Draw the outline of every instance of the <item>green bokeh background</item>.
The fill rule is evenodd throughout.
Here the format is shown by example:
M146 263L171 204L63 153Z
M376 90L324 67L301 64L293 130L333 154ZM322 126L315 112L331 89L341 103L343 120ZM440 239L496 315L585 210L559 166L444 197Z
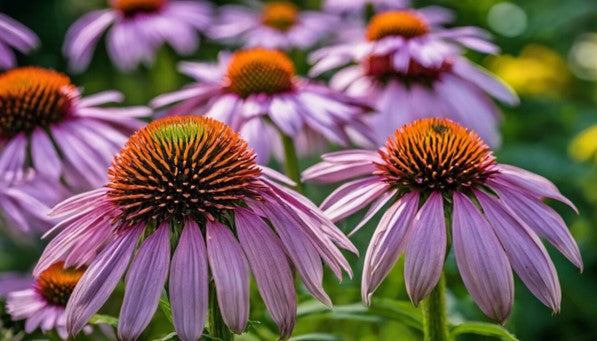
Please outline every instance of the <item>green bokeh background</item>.
M514 312L505 327L522 340L597 340L597 194L597 172L595 164L572 161L568 154L568 147L573 137L583 129L597 122L597 85L593 82L572 78L563 97L523 96L521 104L514 108L504 108L504 120L501 126L503 144L496 152L499 162L513 164L545 176L553 181L580 209L579 217L558 202L552 205L564 218L580 246L586 269L582 274L549 245L549 251L556 265L562 287L562 310L554 316L517 279ZM415 327L418 311L408 304L400 261L375 295L374 309L367 311L360 303L360 278L362 258L347 254L355 272L353 281L346 278L340 285L327 271L325 287L338 308L330 312L315 304L303 288L299 286L300 308L294 335L312 334L307 340L419 340L422 336ZM126 93L126 105L144 105L157 94L177 89L191 81L175 71L179 60L214 60L222 46L202 38L201 48L192 56L180 58L168 46L161 49L153 66L149 68L142 66L135 72L124 74L114 68L107 56L103 38L99 43L90 67L84 74L71 75L75 84L83 87L85 95L112 88ZM547 46L566 59L575 40L584 33L597 31L597 2L589 0L530 0L514 2L526 12L528 23L523 33L515 37L506 37L494 32L494 38L504 54L517 55L527 44L536 43ZM40 48L27 56L19 55L19 65L37 65L67 72L66 62L61 53L63 38L67 29L75 20L88 11L106 6L106 0L0 0L0 11L22 22L38 34L42 43ZM456 269L454 258L451 254L447 261L448 301L450 321L456 324L465 321L488 321L474 304L465 289ZM0 241L0 271L28 271L40 253L43 242L11 239L2 234ZM498 0L451 0L447 1L414 1L415 8L433 4L454 9L457 16L455 25L475 25L490 29L487 24L487 12ZM251 299L251 323L248 333L238 338L244 340L270 340L276 337L276 328L265 312L263 305L254 287ZM159 338L173 331L172 325L159 309L153 322L143 335L143 341ZM375 225L369 224L352 238L363 255ZM306 186L307 195L318 204L331 191L332 187ZM121 287L101 312L117 316L122 296ZM298 68L303 74L308 67L304 59L306 53L294 52ZM303 8L317 8L318 0L296 1ZM353 218L338 224L344 231L348 231L358 219ZM483 65L487 60L483 55L471 54L468 56ZM301 160L302 169L317 162L317 158ZM466 340L487 339L483 336L463 335L458 338ZM101 332L76 339L103 339ZM5 326L17 328L23 325L9 323L4 315Z

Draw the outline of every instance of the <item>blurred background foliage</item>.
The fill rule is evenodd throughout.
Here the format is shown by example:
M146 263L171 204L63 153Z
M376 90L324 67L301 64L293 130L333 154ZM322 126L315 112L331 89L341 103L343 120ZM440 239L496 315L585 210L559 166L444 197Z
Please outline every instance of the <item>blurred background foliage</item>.
M476 25L490 30L503 55L489 57L470 53L469 57L501 76L520 94L522 101L518 107L503 110L504 120L501 127L504 142L496 152L499 162L513 164L545 176L553 181L579 208L580 216L556 202L553 207L563 216L580 246L586 269L581 274L549 245L548 249L557 267L562 288L562 311L554 316L517 280L514 312L505 327L522 340L597 340L597 157L597 128L593 127L597 122L597 0L533 0L510 2L491 0L414 1L414 6L440 5L453 9L457 15L454 25ZM299 319L294 333L296 340L416 340L422 338L417 328L420 323L420 312L408 302L400 262L376 293L372 309L367 310L360 303L360 271L363 259L348 255L355 271L353 279L346 279L340 284L327 272L325 286L337 307L332 311L322 308L300 287ZM157 94L177 89L191 81L176 71L176 63L181 60L215 60L218 51L225 47L204 39L199 50L193 56L179 57L168 46L161 49L153 66L140 68L131 74L120 73L110 64L102 38L88 71L70 77L89 94L108 89L116 89L126 93L126 104L145 104ZM78 18L90 10L105 7L107 0L0 0L0 11L24 23L39 35L43 46L27 56L19 55L19 65L37 65L68 72L61 50L66 29ZM462 283L451 254L447 261L448 300L450 321L455 324L465 321L489 322L471 300ZM40 253L43 242L11 238L4 235L0 239L0 271L29 271ZM272 340L276 338L276 329L253 287L250 332L238 338L242 340ZM173 331L171 323L159 309L153 322L143 335L144 340L158 339ZM370 224L352 238L363 256L374 226ZM333 187L310 186L305 190L317 204L331 191ZM122 296L120 289L101 313L117 316ZM304 74L308 69L303 51L292 51L298 71ZM315 9L320 5L318 0L295 1L301 7ZM349 231L360 215L339 223L342 230ZM22 323L11 323L3 313L4 327L22 328ZM0 334L0 338L9 339L17 337L5 328ZM302 169L318 161L317 157L302 160ZM458 339L471 340L487 338L462 334ZM104 339L102 333L76 339ZM225 1L211 1L219 5Z

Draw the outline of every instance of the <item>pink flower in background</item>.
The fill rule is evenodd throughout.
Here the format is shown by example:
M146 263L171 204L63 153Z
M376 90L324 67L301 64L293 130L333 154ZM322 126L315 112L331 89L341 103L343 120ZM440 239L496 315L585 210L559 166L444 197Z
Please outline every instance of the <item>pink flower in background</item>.
M129 264L124 299L119 316L118 332L120 339L135 340L146 327L154 314L167 279L174 325L179 337L184 340L198 340L203 333L208 303L209 273L214 280L218 303L224 322L234 333L242 333L248 322L250 272L252 272L263 300L273 320L278 324L282 339L290 336L295 323L297 303L292 269L296 269L306 288L314 297L330 307L331 302L322 286L324 262L340 280L344 271L351 274L350 266L338 247L357 253L355 247L307 198L270 180L290 181L282 175L255 163L255 156L238 134L222 123L206 117L180 116L154 121L134 134L115 158L109 173L110 180L106 186L71 198L58 205L50 215L65 219L49 233L59 232L48 245L34 271L35 276L57 261L65 259L67 267L91 264L74 290L66 309L66 325L70 335L76 334L101 307L113 291ZM141 235L143 240L135 254L135 249ZM171 254L171 243L175 248Z
M257 9L234 5L223 6L220 10L220 15L218 21L208 32L209 38L239 43L248 48L258 47L287 50L293 48L306 49L311 47L331 33L340 22L336 16L320 12L310 11L301 11L293 4L289 2L270 2Z
M10 50L13 48L21 52L25 53L35 48L39 45L39 40L35 33L17 21L4 14L0 13L0 69L10 69L16 65L16 59L14 53Z
M17 176L29 167L33 167L41 176L56 182L62 177L73 188L87 188L105 183L105 170L109 165L113 156L125 142L129 133L145 124L137 118L150 115L151 111L147 107L103 108L96 106L106 103L123 101L123 95L114 91L103 92L81 99L80 90L74 86L66 75L53 71L36 67L25 67L12 70L0 75L0 174Z
M518 104L518 99L509 87L485 70L461 56L462 46L484 53L496 53L498 48L487 40L488 34L479 28L471 27L443 28L438 25L449 19L449 13L441 8L432 7L424 9L381 12L372 18L366 30L361 31L361 41L324 48L313 53L310 58L315 63L309 75L314 76L352 62L357 64L344 67L333 76L330 83L333 88L344 91L349 95L368 99L380 114L370 116L369 122L379 138L378 143L383 143L383 137L392 133L395 128L419 118L434 117L449 118L477 132L491 145L498 145L500 139L497 128L500 117L499 111L489 95L511 105Z
M0 179L0 225L15 233L15 237L22 237L21 234L34 234L37 232L43 231L52 226L54 220L47 216L52 206L67 197L68 193L66 189L59 183L55 181L49 181L38 175L33 171L29 170L17 176L10 174L1 174Z
M198 32L204 30L211 24L211 8L206 2L198 1L155 0L110 0L111 8L91 12L84 16L72 25L66 35L63 51L69 62L71 69L75 71L83 71L88 67L99 38L112 25L107 35L107 48L109 56L117 67L125 72L136 68L139 63L152 64L157 51L163 44L168 43L179 54L187 55L197 50L199 43Z
M44 333L54 329L62 339L66 340L68 336L66 330L65 307L77 283L85 271L85 266L78 269L72 268L63 269L64 262L59 262L52 265L42 272L39 275L28 288L12 292L8 294L6 302L7 311L13 320L26 320L25 325L25 332L29 334L40 328ZM87 333L91 331L89 325L85 328Z
M555 312L560 310L561 291L556 270L540 238L546 239L578 268L582 270L583 264L578 247L561 217L542 200L548 198L563 202L575 209L574 205L547 179L516 167L497 163L491 151L475 133L448 120L435 118L418 120L397 130L378 151L358 150L340 152L323 155L324 161L306 170L302 179L326 183L349 180L324 200L320 207L333 222L343 219L370 205L368 211L352 233L358 230L378 212L383 214L370 242L365 258L362 281L362 299L367 306L373 293L388 274L401 254L405 253L405 283L412 302L416 305L433 290L441 276L446 254L449 234L461 277L472 298L486 315L499 322L505 321L510 314L514 295L512 268L535 296ZM451 224L446 225L446 217L451 217Z
M351 1L343 0L323 0L323 9L330 12L343 13L363 13L368 5L373 6L376 11L380 11L394 9L398 9L407 7L411 4L409 0L349 0Z
M180 68L183 73L195 78L198 82L180 90L157 97L151 103L152 107L157 108L180 102L167 111L169 115L181 115L192 114L205 115L222 121L241 133L258 155L259 163L265 164L269 159L272 147L280 143L277 129L289 137L311 136L311 141L305 141L312 145L321 145L316 136L346 147L351 141L347 132L354 131L368 140L374 140L369 129L362 121L370 109L362 100L357 100L324 86L296 76L293 62L282 52L258 48L238 52L232 55L222 54L217 65L202 63L182 63ZM302 150L311 150L307 146Z

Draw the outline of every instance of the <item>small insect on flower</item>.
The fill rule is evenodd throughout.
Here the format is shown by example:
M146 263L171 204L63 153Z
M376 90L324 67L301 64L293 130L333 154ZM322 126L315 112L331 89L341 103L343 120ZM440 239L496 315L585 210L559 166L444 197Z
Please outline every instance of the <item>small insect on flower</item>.
M152 64L157 51L163 44L167 43L172 46L177 53L187 55L197 50L199 43L197 32L203 31L210 25L212 9L208 2L196 1L156 0L109 0L111 8L93 11L87 14L73 24L68 31L65 40L63 50L64 54L69 60L69 65L72 70L77 72L84 71L89 65L96 45L101 35L113 24L107 35L107 47L108 53L113 62L120 70L127 71L133 70L141 63Z
M357 253L355 247L307 198L270 180L269 178L292 183L281 174L256 164L255 155L237 133L221 122L205 117L179 116L155 121L134 134L114 159L106 186L71 198L58 205L50 215L66 219L54 228L61 232L48 244L33 274L38 274L57 260L67 259L67 267L90 263L88 269L75 289L66 309L67 329L71 335L76 334L109 297L125 271L130 259L134 258L126 276L125 294L119 318L118 332L121 339L132 340L138 337L152 319L168 276L168 290L176 334L183 340L198 340L202 335L208 304L209 275L213 278L220 310L225 323L234 333L242 333L248 322L250 269L254 275L259 291L272 318L279 325L281 338L291 335L296 315L296 298L292 268L296 270L309 292L326 305L332 305L322 286L323 260L340 280L344 271L351 274L349 265L338 247ZM144 239L133 257L134 251L140 237ZM176 246L171 260L170 245Z
M519 100L509 87L482 68L472 63L462 56L462 46L484 53L497 53L497 47L488 41L488 33L476 27L459 27L447 29L439 26L451 17L443 8L430 7L419 10L408 9L383 12L376 15L370 20L368 26L360 30L361 41L355 43L353 34L350 42L320 49L311 54L310 58L314 65L309 74L313 76L343 66L331 79L330 84L332 88L343 91L352 96L368 99L370 103L380 114L370 116L369 122L379 137L377 143L383 143L382 139L404 124L420 118L433 117L445 117L476 131L491 145L499 144L497 125L500 116L498 109L488 95L511 105L517 104ZM357 65L344 66L352 62Z
M207 33L210 38L234 43L239 42L245 47L249 48L258 47L288 50L292 48L306 49L311 47L331 33L340 21L336 16L320 12L310 11L300 11L298 7L291 2L283 1L273 1L263 5L259 8L253 8L234 5L223 6L220 10L220 16L216 23Z
M362 122L370 109L363 101L357 100L324 86L299 77L295 73L294 63L283 53L275 50L257 48L237 52L232 55L221 54L218 65L185 62L180 65L180 71L196 79L198 83L172 93L160 95L151 102L151 106L157 108L180 102L168 110L168 115L178 115L191 112L216 118L228 124L242 135L255 150L261 164L267 164L274 141L279 141L279 131L287 136L301 140L306 143L297 145L305 154L314 149L312 145L321 145L320 140L327 140L346 147L351 141L347 132L351 130L362 140L373 141L372 131Z
M152 111L145 107L113 108L101 108L96 106L105 103L122 101L123 97L119 92L108 91L82 98L79 91L66 75L50 70L37 67L23 67L8 71L0 76L0 173L18 175L29 167L33 167L39 174L57 182L62 176L71 187L86 188L104 183L106 178L104 170L109 165L113 155L124 143L128 134L144 124L136 118L149 115Z
M36 34L28 28L5 14L0 13L0 69L10 69L16 65L16 59L14 54L11 49L12 48L24 53L28 52L39 45L39 40Z
M371 204L370 208L352 233L358 230L389 202L389 207L385 211L370 242L365 259L362 281L362 300L368 306L372 294L387 275L401 254L405 252L405 281L408 293L413 303L417 304L433 290L441 276L447 249L449 234L460 274L466 287L474 300L485 314L496 321L503 322L510 316L514 294L512 268L536 297L555 312L560 310L561 291L555 268L539 238L545 238L582 271L583 264L578 247L561 217L542 201L546 197L566 203L576 210L573 204L547 179L516 167L497 163L490 149L476 133L446 119L420 119L397 130L377 152L364 150L345 151L323 155L324 161L303 172L303 179L327 183L359 178L346 183L333 192L320 206L332 221L338 221Z
M30 288L12 292L8 294L6 303L7 311L13 320L20 320L25 319L25 333L33 333L38 327L45 332L55 329L60 337L66 341L68 334L66 329L65 308L70 297L76 285L85 271L85 266L77 268L64 268L64 262L60 261L50 266L35 278ZM88 326L86 332L90 331Z

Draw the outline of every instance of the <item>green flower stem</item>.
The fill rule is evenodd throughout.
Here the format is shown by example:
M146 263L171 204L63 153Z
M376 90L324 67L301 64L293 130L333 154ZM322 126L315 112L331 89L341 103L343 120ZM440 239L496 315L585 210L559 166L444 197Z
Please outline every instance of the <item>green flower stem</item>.
M423 314L423 319L424 341L446 341L449 339L448 334L448 325L445 298L445 279L443 273L437 285L427 298L423 300L422 304Z
M209 322L209 334L213 337L225 341L229 341L233 340L233 335L224 322L219 308L216 291L215 285L210 281L209 296L209 311L208 316Z
M281 134L283 145L285 161L285 171L287 176L298 185L294 188L301 193L303 189L303 185L301 182L301 174L300 170L295 146L292 138L282 133Z

